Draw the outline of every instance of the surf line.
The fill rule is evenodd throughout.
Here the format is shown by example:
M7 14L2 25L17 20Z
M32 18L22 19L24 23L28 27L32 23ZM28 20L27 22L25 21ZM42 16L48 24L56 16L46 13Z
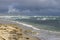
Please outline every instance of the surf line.
M30 27L36 30L41 30L31 25L24 23L22 23L17 21L13 21L11 22L15 22L24 26Z

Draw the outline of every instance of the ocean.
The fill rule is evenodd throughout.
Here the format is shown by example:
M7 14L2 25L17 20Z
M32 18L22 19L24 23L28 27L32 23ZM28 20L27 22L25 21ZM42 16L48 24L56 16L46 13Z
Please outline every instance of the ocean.
M28 28L32 29L30 28L34 29L31 31L35 30L33 31L38 32L38 35L32 35L35 36L41 39L42 40L60 40L60 17L58 16L17 16L19 17L14 16L12 17L7 17L9 18L5 17L6 20L12 21L10 22L15 22L19 24L25 26L23 27L30 29ZM5 18L0 18L3 19Z
M24 23L32 25L40 29L42 29L54 31L59 31L60 33L60 17L30 17L28 18L20 18L22 19L18 18L14 20L16 21L23 22Z

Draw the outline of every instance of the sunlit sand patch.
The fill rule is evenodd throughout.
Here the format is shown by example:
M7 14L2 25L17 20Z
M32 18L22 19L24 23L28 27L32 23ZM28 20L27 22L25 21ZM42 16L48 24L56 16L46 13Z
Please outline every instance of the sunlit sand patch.
M37 38L29 35L27 35L23 32L30 32L32 31L26 31L28 30L24 31L23 30L23 29L19 27L17 26L19 25L13 24L0 24L0 40L41 40ZM33 32L31 33L35 34L35 32Z

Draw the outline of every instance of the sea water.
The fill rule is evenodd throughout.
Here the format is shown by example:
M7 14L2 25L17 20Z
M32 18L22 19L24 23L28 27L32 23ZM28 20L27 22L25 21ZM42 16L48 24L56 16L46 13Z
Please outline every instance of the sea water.
M22 25L27 28L33 28L32 32L34 30L40 34L37 35L33 35L36 36L42 40L60 40L60 17L36 17L24 18L20 19L22 18L15 18L15 16L13 22L15 22L21 25ZM11 19L13 19L12 17Z
M38 31L38 35L33 35L41 39L42 40L60 40L60 32L47 30L37 28L31 25L19 22L15 22L22 25L23 25L27 28L28 27L29 28L33 28L37 33ZM32 31L33 31L33 30L32 29Z

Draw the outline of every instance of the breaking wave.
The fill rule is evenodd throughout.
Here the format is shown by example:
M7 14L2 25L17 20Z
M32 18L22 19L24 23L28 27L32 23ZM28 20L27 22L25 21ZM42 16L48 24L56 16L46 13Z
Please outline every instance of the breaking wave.
M38 35L34 35L40 38L42 40L60 40L60 32L53 31L41 29L39 29L31 25L23 23L16 21L12 21L22 25L30 28L30 27L33 28L33 29L38 31L39 33Z

